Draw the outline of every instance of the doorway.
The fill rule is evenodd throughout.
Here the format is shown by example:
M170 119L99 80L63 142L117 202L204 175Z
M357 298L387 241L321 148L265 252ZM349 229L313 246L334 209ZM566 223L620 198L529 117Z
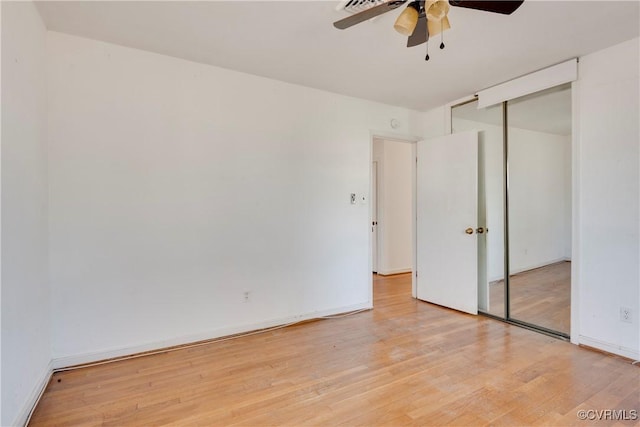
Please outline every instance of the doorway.
M371 257L372 271L383 276L413 272L414 258L414 207L415 141L373 136L372 142L371 173Z

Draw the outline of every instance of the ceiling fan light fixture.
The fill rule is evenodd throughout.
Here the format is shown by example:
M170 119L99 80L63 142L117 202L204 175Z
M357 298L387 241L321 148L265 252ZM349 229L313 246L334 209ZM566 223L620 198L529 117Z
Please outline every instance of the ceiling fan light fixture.
M439 21L445 18L449 12L450 6L448 0L426 0L424 8L425 9L427 18L430 21Z
M440 50L445 48L443 33L452 27L447 16L451 6L473 9L489 12L510 15L522 5L525 0L497 0L493 1L475 0L347 0L351 3L358 5L370 2L376 3L376 5L335 22L334 27L344 29L359 23L364 22L409 3L396 20L394 26L395 30L407 37L406 47L413 47L426 43L427 53L425 60L429 60L428 47L430 37L440 33Z
M419 2L413 2L407 6L403 12L399 15L394 24L394 29L401 34L408 37L412 35L414 31L418 21L419 15Z
M430 36L434 36L438 34L451 28L447 15L439 21L432 21L428 20L427 23L428 32Z

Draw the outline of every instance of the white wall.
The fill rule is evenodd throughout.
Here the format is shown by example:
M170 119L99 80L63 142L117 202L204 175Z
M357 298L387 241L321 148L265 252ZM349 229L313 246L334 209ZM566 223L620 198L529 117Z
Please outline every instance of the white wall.
M47 180L46 117L46 31L38 13L31 2L2 2L2 102L1 169L2 289L1 293L2 343L2 412L1 425L22 424L48 376L51 355L50 306L47 249Z
M571 188L566 184L571 175L566 172L571 170L571 159L570 155L571 137L509 127L509 264L511 274L570 259L567 249L570 245L571 233L566 225L570 225L571 211L566 209L567 201L571 199Z
M580 269L576 272L579 277L579 342L638 359L640 355L640 277L639 272L640 178L639 171L640 139L639 116L640 44L637 38L586 56L580 59L575 106L578 110L577 158L579 166L577 173L578 187L577 203L579 215L577 226L579 245ZM633 324L620 322L619 311L621 306L633 309Z
M54 356L61 364L121 353L244 330L305 316L372 305L369 263L369 204L350 204L350 193L369 195L370 137L377 130L388 132L391 117L404 124L399 132L419 135L422 131L419 113L136 50L57 33L49 33L50 237ZM243 303L243 292L250 291L250 302Z
M378 163L378 244L379 248L378 269L379 274L393 274L412 271L413 243L412 230L413 166L415 157L412 144L408 142L379 139L374 141L374 158Z

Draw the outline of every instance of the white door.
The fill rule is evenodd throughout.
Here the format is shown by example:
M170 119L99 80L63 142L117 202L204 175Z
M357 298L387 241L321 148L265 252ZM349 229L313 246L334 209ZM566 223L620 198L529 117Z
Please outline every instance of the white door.
M454 134L417 143L417 171L416 175L417 211L416 249L417 255L417 298L468 313L477 314L478 300L477 216L478 136L476 131Z
M372 164L372 187L371 191L372 219L371 229L372 235L372 269L374 273L377 273L378 255L378 246L377 241L378 229L377 225L378 211L378 177L377 170L378 162L375 160Z

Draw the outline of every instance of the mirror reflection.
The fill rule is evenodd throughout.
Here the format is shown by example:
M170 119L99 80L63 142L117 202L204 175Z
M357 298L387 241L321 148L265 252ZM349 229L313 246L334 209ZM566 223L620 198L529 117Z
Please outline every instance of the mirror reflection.
M570 332L571 231L571 85L564 85L507 102L509 167L509 232L510 316L515 319L566 334Z

